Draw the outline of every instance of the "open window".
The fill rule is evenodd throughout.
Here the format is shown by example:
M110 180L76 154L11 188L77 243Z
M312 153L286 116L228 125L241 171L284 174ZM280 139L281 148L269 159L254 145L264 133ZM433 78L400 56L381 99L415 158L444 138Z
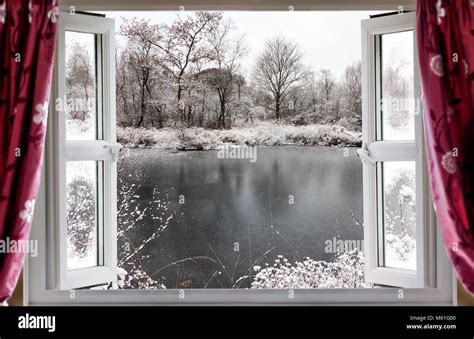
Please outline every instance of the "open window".
M175 23L186 17L205 20L190 8L176 16L158 4L155 12L140 12L141 6L131 6L134 12L116 12L102 3L93 8L81 6L81 10L99 10L105 14L64 12L60 14L56 62L45 154L45 162L32 231L40 246L37 257L28 258L26 270L29 305L146 304L150 305L335 304L411 304L452 305L451 272L436 231L424 157L415 36L415 14L382 14L362 22L362 43L344 32L330 41L349 52L344 39L351 39L357 50L362 45L362 61L350 66L341 81L334 79L332 96L323 91L331 82L330 72L308 74L301 80L304 91L292 91L280 107L281 118L292 123L271 125L276 118L276 103L252 81L255 74L235 78L232 89L232 113L222 111L220 91L229 64L228 54L203 53L200 44L187 80L183 83L169 61L187 57L178 49L137 49L136 42L149 44L140 34L144 32L172 45L182 36L174 34ZM286 14L295 23L305 17L300 36L320 54L320 48L314 41L309 25L328 13L289 11L248 11L213 13L214 17L241 17L236 32L258 32L254 19L278 23ZM280 266L297 267L296 263L336 275L339 281L316 272L313 277L325 277L317 284L297 285L307 275ZM264 147L257 152L234 157L223 144L246 144ZM146 29L113 35L127 21ZM295 280L267 273L277 266L286 272L296 272ZM356 28L370 13L346 14ZM334 283L350 277L352 282L334 288ZM234 55L234 49L220 43L217 47ZM207 59L208 55L223 57L223 64ZM266 286L267 278L285 283ZM262 40L257 36L249 43L260 46ZM148 24L131 18L152 18ZM275 36L275 29L268 29L268 38ZM116 131L125 151L116 142ZM255 64L244 58L241 65ZM152 62L141 65L143 58ZM316 69L323 66L316 59ZM154 35L157 26L162 34Z
M115 144L115 99L114 20L96 16L67 13L61 13L59 22L56 72L57 80L56 96L57 130L56 192L58 197L54 212L56 218L57 232L56 246L57 258L56 286L61 290L87 287L112 282L116 276L116 157L121 145Z
M364 228L366 267L366 280L376 284L410 288L420 288L429 286L430 267L428 260L431 245L429 216L432 210L426 187L426 174L422 141L423 135L420 102L420 87L416 51L415 26L415 12L405 14L398 14L368 19L362 22L363 88L363 147L357 152L364 163L363 175L364 185Z

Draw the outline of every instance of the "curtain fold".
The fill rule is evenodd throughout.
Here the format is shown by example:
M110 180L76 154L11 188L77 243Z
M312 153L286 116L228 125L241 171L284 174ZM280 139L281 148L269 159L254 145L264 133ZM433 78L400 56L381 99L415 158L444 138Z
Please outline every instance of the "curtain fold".
M11 295L15 287L23 265L25 254L31 250L29 236L35 202L39 184L46 131L46 126L56 39L57 23L59 12L56 0L0 0L0 242L0 304L5 303Z
M474 295L474 101L474 0L417 0L417 37L419 61L422 83L422 97L424 109L425 135L431 187L439 225L447 252L461 282L470 293Z

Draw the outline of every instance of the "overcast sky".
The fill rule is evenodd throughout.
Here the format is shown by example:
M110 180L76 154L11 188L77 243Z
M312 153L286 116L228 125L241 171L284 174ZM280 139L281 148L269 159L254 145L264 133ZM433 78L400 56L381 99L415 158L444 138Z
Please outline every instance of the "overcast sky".
M341 76L345 66L361 59L361 32L360 24L361 20L368 19L370 14L380 13L362 11L342 12L300 11L288 12L224 11L224 18L231 18L237 28L236 35L245 34L248 53L242 63L244 69L249 70L256 57L262 51L265 40L277 35L281 35L298 43L304 55L306 64L314 71L324 68L332 70L337 77ZM106 12L107 17L115 18L116 28L118 32L123 17L128 18L135 16L139 18L149 19L151 23L170 23L176 19L177 15L189 15L193 12Z

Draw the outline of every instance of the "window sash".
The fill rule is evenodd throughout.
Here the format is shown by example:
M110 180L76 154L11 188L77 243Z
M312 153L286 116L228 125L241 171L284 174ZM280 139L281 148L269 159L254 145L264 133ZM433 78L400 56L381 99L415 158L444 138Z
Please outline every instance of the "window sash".
M54 286L60 289L73 289L107 283L116 280L117 251L116 238L116 164L114 152L115 134L115 29L114 20L101 17L77 14L72 14L61 12L59 18L56 69L56 77L57 85L55 93L55 98L61 98L66 104L66 85L65 81L66 67L66 51L65 31L97 34L95 41L96 45L97 84L96 89L96 137L103 140L70 141L66 139L66 111L57 111L55 128L58 145L56 154L57 178L57 184L55 192L58 204L54 212L55 216L57 234L55 244L55 253L57 253L57 272L53 272L55 282ZM101 181L102 194L98 194L98 205L100 209L97 231L98 265L91 267L72 270L67 270L67 227L66 194L66 164L70 161L103 161L103 177L98 179Z
M362 22L363 104L363 145L367 152L371 165L366 161L363 167L364 195L364 247L366 259L366 280L378 284L410 288L420 288L429 286L433 270L433 263L428 261L428 253L433 252L429 245L434 242L431 230L432 224L427 222L427 216L433 212L428 187L426 180L427 175L423 144L422 116L420 111L415 116L415 141L376 140L380 126L380 74L379 59L381 46L379 36L383 34L412 31L415 37L415 13L409 13L370 19ZM417 269L413 270L380 266L380 255L383 254L385 244L382 241L380 213L382 206L382 201L379 189L380 184L377 173L377 163L389 161L414 161L416 170L416 251ZM414 39L414 94L417 100L420 96L418 63L417 65L416 39Z

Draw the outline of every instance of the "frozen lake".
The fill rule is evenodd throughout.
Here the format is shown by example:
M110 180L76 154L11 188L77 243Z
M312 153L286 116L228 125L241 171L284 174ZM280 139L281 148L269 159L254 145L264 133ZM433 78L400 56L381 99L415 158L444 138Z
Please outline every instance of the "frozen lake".
M331 260L335 253L325 253L325 241L332 241L334 237L344 240L363 240L362 215L362 165L356 155L355 148L348 149L323 147L280 146L257 149L257 162L253 163L246 159L219 159L216 151L196 151L173 153L150 149L130 149L121 166L120 176L128 182L134 182L139 186L131 203L132 211L136 207L142 218L126 234L126 238L119 239L119 261L123 256L120 249L126 241L135 248L148 239L147 243L135 258L148 274L169 288L212 288L249 287L249 279L237 279L252 273L253 265L273 264L278 255L282 255L292 263L305 257L310 257L317 260ZM158 231L164 220L168 220L166 228Z

